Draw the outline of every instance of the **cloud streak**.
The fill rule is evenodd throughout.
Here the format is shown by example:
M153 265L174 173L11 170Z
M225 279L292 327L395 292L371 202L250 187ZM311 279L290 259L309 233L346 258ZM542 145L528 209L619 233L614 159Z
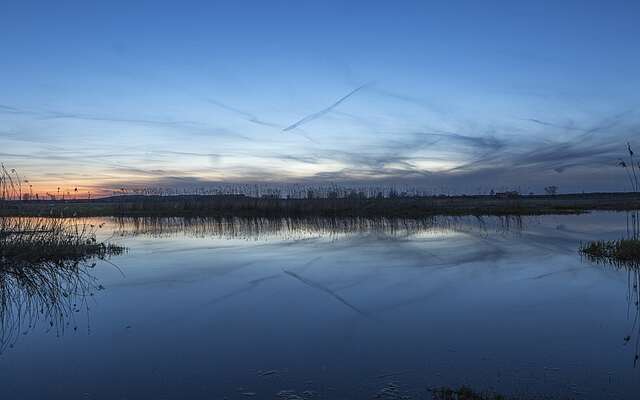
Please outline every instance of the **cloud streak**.
M38 120L46 120L67 119L89 121L143 125L174 129L201 134L210 134L214 132L218 135L229 136L246 140L251 140L249 137L222 129L217 127L213 127L201 122L189 120L165 120L161 119L129 118L118 117L96 114L63 112L52 110L46 110L42 111L38 110L19 108L7 105L0 104L0 113L26 116L30 116Z

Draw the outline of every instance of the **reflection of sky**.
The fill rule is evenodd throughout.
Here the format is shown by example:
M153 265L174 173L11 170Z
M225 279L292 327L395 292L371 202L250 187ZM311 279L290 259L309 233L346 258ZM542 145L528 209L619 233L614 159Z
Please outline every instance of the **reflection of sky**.
M53 191L58 186L98 190L126 185L199 186L212 181L347 182L372 180L471 191L507 186L540 191L541 187L553 183L568 191L624 189L623 176L613 166L639 128L636 106L640 87L636 75L640 62L636 49L638 5L627 2L578 1L521 3L464 1L442 5L411 1L391 5L386 2L325 2L304 5L284 2L161 4L133 5L129 2L44 4L25 1L0 7L0 47L4 50L0 76L0 157L8 166L18 168L42 191ZM365 83L363 87L342 102L337 101Z

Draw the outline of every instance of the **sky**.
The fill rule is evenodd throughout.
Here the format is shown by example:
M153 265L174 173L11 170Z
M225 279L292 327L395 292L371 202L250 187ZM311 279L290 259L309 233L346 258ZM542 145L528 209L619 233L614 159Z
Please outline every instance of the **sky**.
M52 192L58 187L105 193L119 187L192 187L224 182L330 184L402 184L455 193L472 193L509 188L539 193L547 185L557 185L561 192L628 190L629 186L617 159L627 157L626 142L640 146L640 54L638 50L640 2L626 1L202 1L111 1L107 2L3 0L0 4L0 159L6 168L14 168L40 192Z

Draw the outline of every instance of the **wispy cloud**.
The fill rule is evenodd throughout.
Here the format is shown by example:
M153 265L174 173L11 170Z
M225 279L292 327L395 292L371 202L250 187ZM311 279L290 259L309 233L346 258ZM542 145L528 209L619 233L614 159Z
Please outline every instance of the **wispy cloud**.
M522 120L546 127L555 128L566 131L578 131L588 135L599 132L603 132L614 128L624 121L626 117L634 113L634 109L630 109L618 113L609 117L603 119L589 127L584 127L576 126L575 121L570 121L564 124L549 121L536 118L524 118Z
M191 120L183 120L140 118L132 118L98 114L86 113L64 112L53 110L39 110L26 108L22 108L6 105L0 105L0 113L26 116L30 116L37 120L48 120L65 119L114 123L133 124L175 129L184 132L191 132L205 135L215 133L216 135L229 136L246 140L250 140L249 137L217 127L214 127L202 122Z

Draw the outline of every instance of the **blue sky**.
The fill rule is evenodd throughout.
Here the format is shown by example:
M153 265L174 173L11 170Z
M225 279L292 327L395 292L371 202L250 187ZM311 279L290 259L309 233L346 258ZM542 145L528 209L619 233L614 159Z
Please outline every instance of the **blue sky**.
M210 182L390 182L467 192L511 186L535 191L554 183L564 191L625 190L624 174L614 166L624 154L626 141L635 142L640 132L638 103L640 90L640 54L638 50L640 3L608 1L397 1L354 1L60 2L3 1L0 5L0 159L46 191L56 186L103 189L136 185L159 186L204 185ZM351 96L333 107L337 101L358 88Z

